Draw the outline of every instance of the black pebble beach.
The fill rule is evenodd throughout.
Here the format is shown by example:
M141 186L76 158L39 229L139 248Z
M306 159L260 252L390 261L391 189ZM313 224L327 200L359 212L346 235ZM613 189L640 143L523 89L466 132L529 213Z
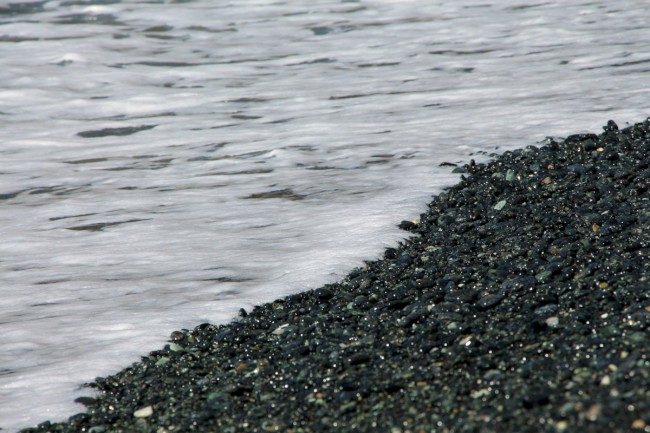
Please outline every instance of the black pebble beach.
M356 269L340 282L260 305L231 324L216 326L208 324L173 333L169 344L113 376L97 379L90 386L101 392L99 397L78 399L88 409L63 423L46 422L22 432L222 432L328 432L339 431L404 433L509 432L650 432L650 144L650 119L621 130L610 120L601 134L573 134L560 143L548 138L544 146L506 152L485 165L472 163L455 169L464 173L462 181L435 197L418 222L403 222L400 226L414 235L362 269Z

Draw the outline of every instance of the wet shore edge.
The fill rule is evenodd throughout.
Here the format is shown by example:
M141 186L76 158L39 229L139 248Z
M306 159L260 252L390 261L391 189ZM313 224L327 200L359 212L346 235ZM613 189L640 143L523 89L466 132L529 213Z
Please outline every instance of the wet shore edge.
M21 432L318 432L341 431L406 433L433 432L650 432L650 151L650 120L621 129L611 120L599 134L575 134L560 142L549 138L542 147L530 146L498 156L488 163L462 166L463 180L435 197L418 221L400 223L400 227L413 233L411 238L385 251L384 257L350 273L339 282L277 300L240 313L240 319L225 325L202 324L194 329L174 332L168 345L118 373L89 384L101 395L77 399L88 409L62 423L45 422Z

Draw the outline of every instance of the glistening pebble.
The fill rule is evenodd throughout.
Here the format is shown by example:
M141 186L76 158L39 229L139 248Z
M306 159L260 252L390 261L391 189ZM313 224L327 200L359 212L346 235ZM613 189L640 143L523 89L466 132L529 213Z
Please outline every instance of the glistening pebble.
M90 386L101 392L97 398L80 398L89 409L60 424L46 422L23 432L325 432L338 431L408 433L481 432L650 432L650 120L622 129L610 120L601 134L580 134L506 153L486 164L471 163L455 170L464 171L463 180L434 198L418 222L401 223L415 235L397 248L388 249L384 258L354 271L338 283L258 306L231 324L216 326L208 324L172 333L173 342L113 376L97 379Z

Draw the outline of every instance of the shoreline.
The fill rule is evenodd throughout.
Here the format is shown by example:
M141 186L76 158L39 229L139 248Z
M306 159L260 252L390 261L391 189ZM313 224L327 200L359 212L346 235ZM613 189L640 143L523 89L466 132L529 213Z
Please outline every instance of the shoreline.
M241 313L241 320L224 325L203 324L192 330L175 331L171 343L111 377L97 379L91 386L102 393L98 398L77 399L89 408L64 423L43 423L20 432L247 432L322 432L340 429L362 432L570 432L579 429L586 432L650 432L650 261L650 120L621 129L610 120L601 134L576 134L560 142L549 139L544 147L530 146L503 154L484 164L465 164L463 180L435 197L419 221L399 224L415 236L386 251L383 258L353 271L339 282L277 300Z

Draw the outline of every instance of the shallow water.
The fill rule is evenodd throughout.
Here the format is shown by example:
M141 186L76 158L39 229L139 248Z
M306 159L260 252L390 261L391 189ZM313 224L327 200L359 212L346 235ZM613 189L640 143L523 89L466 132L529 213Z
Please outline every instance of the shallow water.
M442 163L484 159L488 153L541 142L545 137L597 130L610 118L622 125L644 119L649 113L650 92L645 84L650 65L646 1L629 1L623 9L606 1L384 1L175 1L64 0L0 2L0 294L0 335L0 426L11 431L48 419L61 420L83 409L72 402L80 384L117 370L162 346L171 331L201 323L229 321L245 308L336 279L407 235L395 227L400 220L417 218L431 195L457 179Z

